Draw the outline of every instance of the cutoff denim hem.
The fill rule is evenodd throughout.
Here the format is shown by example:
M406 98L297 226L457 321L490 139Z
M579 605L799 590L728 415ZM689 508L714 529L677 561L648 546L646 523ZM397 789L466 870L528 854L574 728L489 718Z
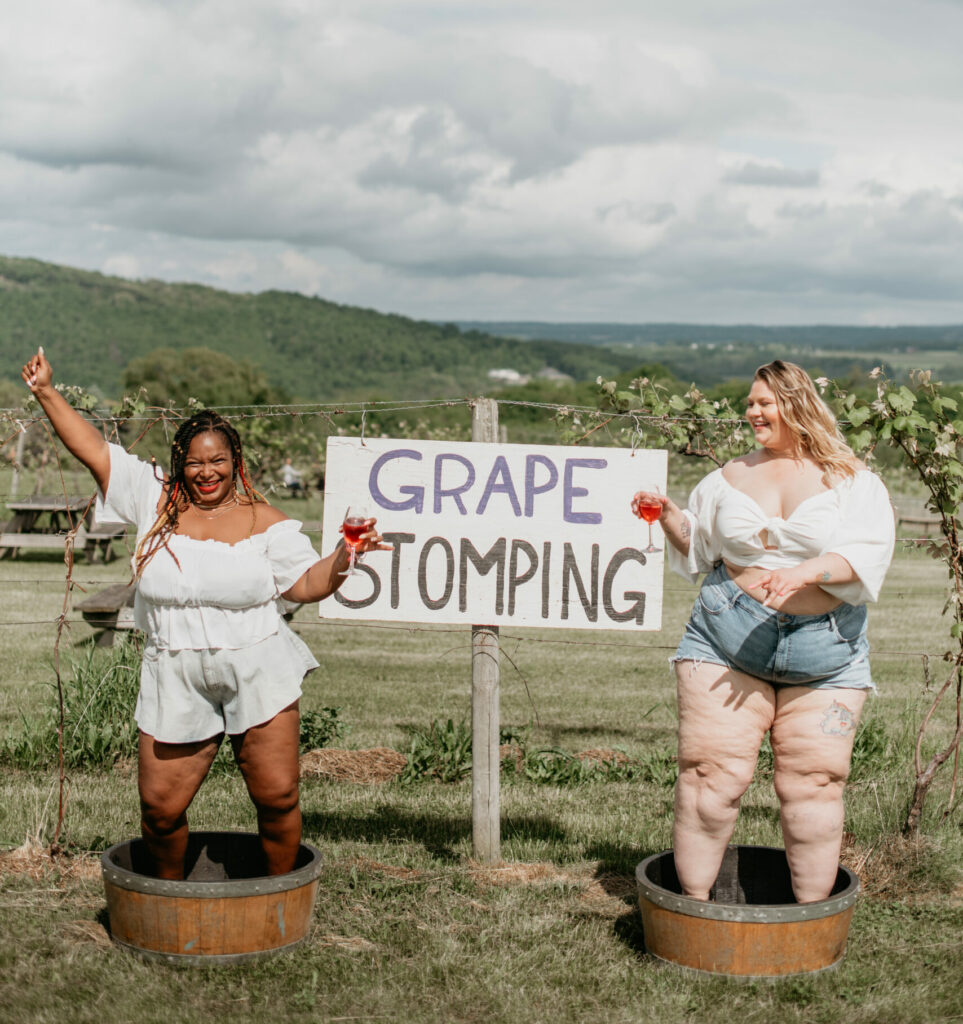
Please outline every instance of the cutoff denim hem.
M704 580L682 638L670 664L681 661L708 662L737 670L775 686L796 685L834 689L876 689L870 672L866 606L842 604L824 615L791 615L764 606L744 592L730 577L724 563L720 563Z

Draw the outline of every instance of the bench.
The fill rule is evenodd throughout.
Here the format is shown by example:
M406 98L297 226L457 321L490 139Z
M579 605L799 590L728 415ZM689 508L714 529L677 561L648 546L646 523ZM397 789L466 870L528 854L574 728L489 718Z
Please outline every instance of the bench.
M113 548L113 541L123 539L126 535L127 526L120 524L98 524L95 519L90 528L86 533L85 554L88 562L93 563L101 560L105 563L111 562L117 555Z
M7 506L13 515L0 529L0 557L7 555L14 558L21 549L63 550L68 530L77 525L73 546L75 554L85 553L89 563L102 560L106 563L114 558L113 541L126 533L125 525L100 524L94 519L92 498L82 495L33 495L7 502Z
M897 522L898 529L904 527L922 531L923 537L929 537L931 528L936 535L940 534L941 521L938 517L930 516L923 516L905 515L899 514Z
M85 621L94 629L100 631L96 641L96 646L111 646L116 632L122 630L130 630L135 628L133 609L135 590L134 584L115 584L85 598L75 605L75 609L81 612Z
M75 610L80 611L85 621L95 630L101 631L96 640L96 646L112 646L116 632L135 629L134 613L135 585L131 584L113 584L98 592L88 596L75 605ZM283 616L286 622L290 622L301 604L288 604Z

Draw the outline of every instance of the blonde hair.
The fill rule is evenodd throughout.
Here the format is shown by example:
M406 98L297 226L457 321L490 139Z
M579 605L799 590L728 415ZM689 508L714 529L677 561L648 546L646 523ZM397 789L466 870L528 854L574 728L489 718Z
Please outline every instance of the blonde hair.
M845 477L855 475L858 463L852 450L843 438L833 414L821 397L811 377L799 365L779 360L758 367L753 378L764 382L772 391L782 419L794 441L797 452L804 452L831 476Z

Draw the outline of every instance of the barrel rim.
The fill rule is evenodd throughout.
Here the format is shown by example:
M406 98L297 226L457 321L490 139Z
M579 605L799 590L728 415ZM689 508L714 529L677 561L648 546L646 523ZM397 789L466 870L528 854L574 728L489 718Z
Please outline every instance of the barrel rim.
M138 957L143 960L167 964L171 966L191 967L196 966L229 966L291 952L306 942L309 937L307 933L294 941L283 945L230 954L179 954L142 947L111 937L114 944L124 952Z
M275 894L307 886L320 876L322 865L321 852L311 844L301 841L300 848L309 852L309 862L286 874L239 879L211 880L169 880L150 877L120 866L112 861L112 854L141 840L134 838L112 845L100 855L103 882L124 890L158 896L192 898L235 898ZM194 839L203 842L206 837L236 837L258 839L257 833L243 832L200 831L190 833Z
M647 867L657 860L674 855L674 850L670 849L649 856L636 866L636 879L640 899L660 908L691 917L729 922L786 923L821 919L839 914L855 904L860 886L858 876L843 864L838 867L848 881L842 891L821 901L803 904L726 904L703 901L672 892L652 882L646 875ZM784 853L781 848L757 845L735 845L733 849L750 851L755 850Z
M720 979L737 985L758 982L775 984L790 978L803 976L810 977L838 970L845 957L845 946L837 959L822 966L802 971L795 970L776 973L748 974L737 974L700 968L669 959L656 953L649 951L649 955L668 967L696 977Z

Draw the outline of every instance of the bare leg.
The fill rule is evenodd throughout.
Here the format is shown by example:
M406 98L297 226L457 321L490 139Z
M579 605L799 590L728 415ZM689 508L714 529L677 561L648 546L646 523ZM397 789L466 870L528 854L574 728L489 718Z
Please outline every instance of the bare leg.
M146 847L154 862L154 872L158 878L178 880L184 878L184 864L188 835L187 810L209 770L221 741L222 734L200 742L180 744L163 743L141 731L139 735L138 782L141 807L141 830Z
M842 794L848 776L854 736L868 691L852 689L825 689L795 686L781 689L777 694L776 716L772 728L772 743L774 755L774 786L780 802L782 829L796 900L801 903L824 899L829 896L837 874L844 816Z
M698 899L707 899L720 867L736 821L740 800L752 779L762 738L770 727L775 707L774 689L762 681L718 665L685 661L676 664L679 718L678 777L675 794L674 847L675 866L684 893Z
M257 812L258 826L268 874L281 874L293 870L301 838L301 818L298 783L298 758L300 727L298 702L294 702L269 721L231 738L236 758Z

